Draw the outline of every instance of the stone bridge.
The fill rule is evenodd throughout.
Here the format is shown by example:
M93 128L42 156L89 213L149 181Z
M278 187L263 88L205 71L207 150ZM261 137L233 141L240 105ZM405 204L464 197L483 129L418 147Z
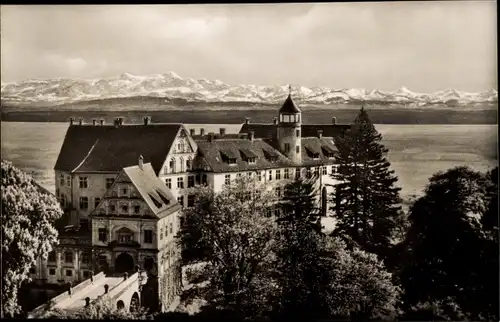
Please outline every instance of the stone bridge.
M28 314L28 318L41 318L49 311L53 309L72 310L84 307L88 304L92 303L99 299L108 300L118 309L123 309L130 310L133 305L141 306L141 289L147 279L145 272L139 271L130 276L126 275L121 276L111 275L106 275L102 272L86 280L75 286L70 288L65 292L53 298L46 303L36 308Z

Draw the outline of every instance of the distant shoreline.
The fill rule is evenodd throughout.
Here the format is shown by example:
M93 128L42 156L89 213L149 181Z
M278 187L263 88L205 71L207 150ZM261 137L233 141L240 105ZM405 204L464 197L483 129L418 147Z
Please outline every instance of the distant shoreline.
M273 117L277 116L277 109L240 109L208 110L196 109L182 110L178 109L172 110L123 110L119 111L85 110L58 111L52 110L22 111L3 108L1 112L1 120L12 122L68 122L70 117L77 119L82 118L85 123L92 123L92 119L103 119L109 124L115 117L123 116L126 123L142 123L143 116L150 116L154 123L170 122L175 123L243 123L245 117L249 117L251 122L258 123L272 123ZM434 109L378 108L366 108L374 124L476 124L498 124L498 111L490 109L478 110ZM354 108L344 109L312 109L303 110L303 122L307 124L323 124L332 122L332 117L336 117L337 124L349 124L354 120L359 110Z

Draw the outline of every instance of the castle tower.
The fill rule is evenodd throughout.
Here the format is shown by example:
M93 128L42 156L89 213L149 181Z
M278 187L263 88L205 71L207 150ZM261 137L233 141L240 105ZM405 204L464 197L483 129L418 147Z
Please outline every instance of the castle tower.
M301 112L294 102L291 96L291 86L289 86L289 94L287 98L279 111L279 119L277 131L277 137L280 151L296 163L301 163L302 160L301 155Z

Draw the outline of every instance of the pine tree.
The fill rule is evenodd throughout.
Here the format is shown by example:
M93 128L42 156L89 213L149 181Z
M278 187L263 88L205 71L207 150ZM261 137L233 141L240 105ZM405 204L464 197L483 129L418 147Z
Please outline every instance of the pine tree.
M277 279L280 290L278 303L280 317L284 319L306 317L316 319L327 317L328 309L327 299L324 295L329 281L329 273L320 256L324 247L324 237L321 231L321 212L317 205L314 180L303 181L299 180L286 185L284 196L280 204L281 212L278 218L279 242L280 247L277 253L277 264L275 268L277 273Z
M344 136L337 138L336 143L338 148L337 161L339 168L332 176L341 183L332 197L335 203L335 210L336 228L333 233L359 245L363 250L377 254L383 259L387 258L394 236L403 217L400 204L401 200L399 196L400 188L395 186L398 179L393 170L390 169L390 163L386 158L388 151L381 142L382 136L374 127L366 111L362 107L351 128Z

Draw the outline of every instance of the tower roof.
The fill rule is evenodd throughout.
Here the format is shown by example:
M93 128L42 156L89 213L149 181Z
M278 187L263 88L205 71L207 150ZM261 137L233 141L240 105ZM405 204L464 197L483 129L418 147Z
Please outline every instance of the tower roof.
M301 113L300 109L297 107L291 96L291 94L289 94L287 98L283 104L279 111L279 113Z

